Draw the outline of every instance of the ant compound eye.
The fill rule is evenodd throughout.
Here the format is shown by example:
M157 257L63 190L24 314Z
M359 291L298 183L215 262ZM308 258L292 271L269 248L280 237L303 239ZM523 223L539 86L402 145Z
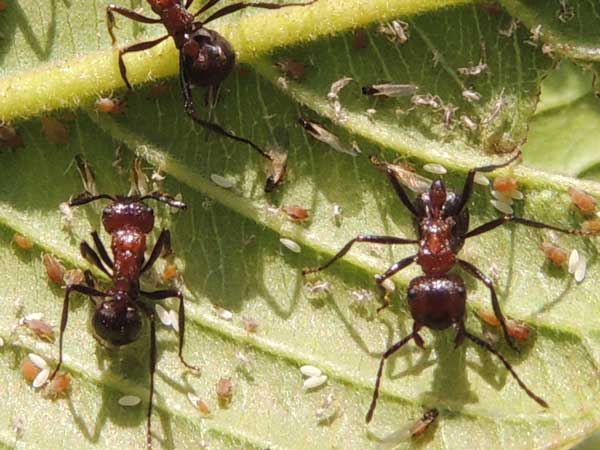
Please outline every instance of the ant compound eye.
M188 42L185 43L183 48L185 65L184 67L189 77L192 84L200 86L218 86L231 72L235 65L235 53L231 45L226 39L216 32L211 30L201 29L191 36Z
M112 301L102 302L96 310L93 319L93 327L96 334L99 338L114 346L119 346L128 344L136 340L140 334L142 322L139 311L133 304L120 301Z

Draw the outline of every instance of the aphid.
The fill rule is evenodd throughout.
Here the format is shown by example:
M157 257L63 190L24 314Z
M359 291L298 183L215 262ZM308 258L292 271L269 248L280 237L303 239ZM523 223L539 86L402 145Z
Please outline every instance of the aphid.
M185 316L183 293L175 289L148 291L140 289L139 277L151 268L162 253L171 249L171 235L167 229L162 230L149 256L146 260L146 236L154 229L154 211L145 202L151 200L162 202L174 208L185 209L185 204L164 193L152 192L143 196L113 196L106 194L93 195L87 190L68 202L71 207L84 205L99 200L110 200L109 204L102 212L102 222L105 229L111 236L112 259L109 255L97 232L91 234L96 251L85 241L81 242L80 249L82 256L111 278L113 284L106 292L95 287L91 274L86 277L86 284L67 284L65 294L60 327L58 364L50 376L50 382L56 376L63 362L63 341L68 319L70 294L77 292L87 296L95 308L92 325L97 340L108 348L120 347L136 341L141 333L144 317L149 320L150 360L149 368L150 380L147 416L147 447L152 447L151 427L154 387L154 376L157 358L156 339L156 315L154 307L139 300L142 296L152 300L155 305L161 300L174 297L179 299L178 332L179 341L178 356L183 365L194 370L198 369L187 363L183 357ZM86 178L93 177L93 173L83 159L78 166L89 169Z
M435 421L439 415L439 411L434 408L424 413L424 414L411 428L410 432L413 439L418 438L424 434Z
M27 237L19 233L14 233L13 238L14 242L22 249L27 250L31 249L33 246L33 241Z
M53 117L46 116L41 118L42 130L45 136L49 143L59 145L64 145L68 144L69 140L69 129L64 123Z
M49 254L44 254L42 259L48 276L50 280L54 283L58 285L63 285L64 279L65 270L61 263L53 256Z
M339 137L335 135L319 124L315 122L307 120L301 117L297 121L306 131L310 135L316 139L328 145L338 152L348 154L352 156L357 156L358 153L354 149L348 148L341 143Z
M265 192L271 192L283 182L287 171L287 153L283 151L278 147L273 147L267 152L270 157L269 161L270 173L267 178L265 186Z
M43 321L38 319L23 318L20 322L20 325L24 326L39 338L47 342L54 342L55 338L54 328L50 325Z
M296 205L290 205L288 206L283 206L282 209L291 219L298 222L302 222L306 221L309 217L309 212L306 208Z
M477 130L478 126L476 122L472 119L469 117L465 115L461 115L460 118L461 124L466 128L471 131L473 131Z
M518 181L516 177L512 176L500 176L494 179L493 186L494 190L503 193L510 195L519 188Z
M234 384L230 378L220 378L216 386L216 392L219 403L222 406L226 406L230 404L232 399L233 395Z
M254 319L253 318L244 316L242 319L244 326L245 331L249 333L256 333L259 325L259 323Z
M396 97L405 97L414 95L418 89L418 86L411 84L376 84L372 85L366 85L362 87L362 93L365 95L377 97L385 97L389 98Z
M124 54L148 50L171 36L179 53L179 77L185 112L194 122L210 131L237 141L248 144L264 158L271 161L271 156L250 140L233 134L214 122L200 118L197 113L192 94L192 86L208 87L208 98L216 99L211 104L215 103L220 86L233 70L236 60L235 52L231 45L222 35L206 27L210 23L215 20L247 8L276 9L295 6L309 6L318 0L311 0L305 3L249 3L241 2L229 4L218 10L202 20L196 19L218 4L221 0L208 0L195 14L188 11L194 0L146 0L158 18L147 17L135 11L112 4L107 5L107 26L113 45L117 44L113 30L115 26L115 13L122 15L133 21L150 24L164 24L167 34L152 40L126 46L118 50L118 60L121 77L129 90L133 89L128 79L124 58Z
M95 103L95 107L96 111L103 113L117 115L122 114L126 111L127 105L126 101L120 98L116 97L100 97Z
M211 414L211 411L209 407L206 402L199 397L192 393L188 393L188 398L194 407L198 409L204 416L207 416Z
M589 220L584 221L582 224L581 229L591 234L596 234L600 233L600 218L596 217Z
M118 401L118 404L122 406L129 407L137 406L141 401L142 400L138 397L133 395L127 395L120 397Z
M84 282L85 280L85 276L84 272L80 269L74 269L67 271L64 276L64 283L65 285L76 284L80 284Z
M2 12L8 9L8 5L4 0L0 0L0 12Z
M584 214L588 215L595 214L597 209L597 202L592 196L581 190L571 187L568 191L572 201L580 211Z
M569 256L566 250L562 248L555 244L548 242L543 242L541 246L545 256L554 264L558 266L562 266L566 265ZM585 231L584 227L581 229Z
M13 149L20 148L24 146L24 142L22 137L14 127L6 123L0 122L0 144L3 144Z
M413 95L411 98L411 104L415 107L419 107L423 106L426 107L430 107L435 110L442 108L443 103L440 97L436 95L427 94L425 95Z
M386 350L380 360L372 402L366 417L367 423L371 421L376 405L385 361L413 339L420 348L425 345L419 332L423 326L437 331L453 327L457 330L455 345L461 345L465 338L496 356L530 398L543 407L548 407L547 403L528 388L502 354L481 338L467 331L464 324L467 295L465 283L460 275L449 271L458 266L484 284L490 292L494 313L500 322L506 340L512 348L517 349L509 333L507 321L502 313L493 282L475 266L457 256L466 240L490 231L506 223L514 223L540 229L547 229L568 234L581 236L586 234L578 230L570 230L511 215L504 215L469 231L469 215L467 205L474 188L474 180L476 172L490 172L507 166L521 157L518 151L507 162L470 169L461 193L448 190L440 178L431 184L429 191L418 195L413 203L392 169L387 169L386 174L401 202L414 217L419 237L414 239L391 236L359 235L352 239L331 259L319 267L303 269L304 275L324 270L348 253L355 243L364 242L372 244L403 245L411 244L419 246L417 252L396 262L382 274L376 276L376 282L380 287L385 281L413 263L420 265L424 275L413 279L409 284L407 292L409 307L414 321L412 332Z
M469 102L473 103L474 102L478 102L482 99L481 94L473 90L469 89L462 91L462 94L463 98Z
M56 398L65 395L69 390L71 386L71 377L66 373L60 373L47 385L46 390L46 395L51 398Z
M507 319L506 323L508 335L520 341L524 341L528 340L531 332L530 328L525 324L511 319ZM487 310L481 310L479 313L480 318L489 325L495 327L501 327L501 323L500 321L493 311Z
M407 42L410 36L409 29L409 24L405 22L399 20L395 20L389 23L381 24L379 25L378 32L385 35L391 42L403 44Z
M163 280L163 281L167 283L173 281L178 275L177 265L174 263L170 263L165 266L162 276Z
M301 252L301 248L299 244L292 240L287 238L280 238L280 243L286 247L286 248L295 253L299 253Z
M480 63L474 66L458 68L457 71L460 75L467 77L469 76L473 77L478 76L488 70L488 65L485 63L480 61Z
M233 313L229 310L222 308L218 306L215 306L214 309L215 314L221 319L227 321L232 321L233 319Z
M30 383L34 381L42 369L40 368L33 362L27 357L22 364L22 369L24 378Z
M299 80L303 78L306 70L305 65L291 59L285 59L276 63L275 66L279 69L285 74L289 76L295 80Z

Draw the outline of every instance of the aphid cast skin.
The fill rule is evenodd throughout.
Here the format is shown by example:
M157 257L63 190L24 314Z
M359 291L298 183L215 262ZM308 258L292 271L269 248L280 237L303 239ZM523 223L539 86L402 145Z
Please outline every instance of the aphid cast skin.
M467 205L473 191L476 173L481 172L490 172L509 165L519 159L521 152L516 152L507 162L470 169L463 188L459 193L448 190L441 179L433 181L428 190L417 195L416 201L411 201L392 167L381 163L375 158L370 158L377 168L384 170L401 202L414 217L418 239L410 239L391 236L359 235L350 241L331 259L320 267L303 269L305 275L323 270L345 255L355 243L360 242L393 245L417 244L417 252L396 262L382 274L375 277L376 282L381 288L387 280L405 268L416 262L425 274L413 279L409 284L407 292L409 308L414 321L412 332L390 347L381 358L371 405L366 416L366 422L371 421L376 405L385 361L412 339L419 347L424 347L424 342L418 331L425 327L435 330L443 330L453 326L457 331L455 342L458 347L466 338L495 355L504 365L527 395L541 406L548 407L547 403L526 386L503 355L484 340L468 332L465 327L464 321L467 292L462 277L449 271L457 266L483 283L490 291L493 309L509 345L516 350L511 335L525 335L509 329L508 322L502 313L493 282L475 266L458 256L466 239L472 238L492 230L506 223L515 223L538 229L546 229L568 234L581 236L591 234L585 231L564 229L507 214L469 231L469 213Z

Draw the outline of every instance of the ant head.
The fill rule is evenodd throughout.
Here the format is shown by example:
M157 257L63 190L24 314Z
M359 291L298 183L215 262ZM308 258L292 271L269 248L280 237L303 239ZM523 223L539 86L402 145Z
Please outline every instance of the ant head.
M102 217L103 224L107 232L111 233L126 226L134 227L146 234L151 232L154 226L154 214L152 208L147 205L136 197L118 197L116 201L112 203L104 209Z
M159 14L163 11L173 7L179 4L179 0L148 0L149 3L152 9L155 13Z
M200 86L218 86L230 74L234 67L236 58L235 53L230 43L223 37L214 31L201 28L189 36L182 48L182 52L184 60L184 69L187 73L192 84Z
M96 334L102 341L115 346L119 346L129 344L137 339L141 331L142 321L139 309L126 293L116 292L111 300L101 302L98 306L93 317L93 327Z
M436 179L431 185L429 192L429 197L430 207L433 212L441 212L444 205L446 201L447 195L446 187L441 179Z

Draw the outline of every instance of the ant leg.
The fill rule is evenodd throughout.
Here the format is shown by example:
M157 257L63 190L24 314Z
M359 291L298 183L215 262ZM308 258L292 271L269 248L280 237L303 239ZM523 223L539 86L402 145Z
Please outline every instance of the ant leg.
M160 234L155 244L150 257L146 263L141 270L141 274L151 268L163 251L163 250L168 254L172 253L171 244L171 236L169 230L163 229Z
M523 218L507 215L491 221L476 228L468 232L464 236L465 239L479 235L492 230L504 224L512 222L524 225L529 227L541 229L547 229L567 234L582 236L587 236L595 233L578 230L565 229Z
M372 400L368 411L366 417L366 423L369 423L371 420L375 409L379 394L379 391L382 374L385 361L392 355L398 351L398 350L412 339L416 338L415 337L414 330L413 332L394 344L385 352L382 356L377 374L376 382Z
M137 22L140 22L150 24L156 24L161 22L161 20L157 18L149 18L142 15L134 11L121 7L117 6L113 4L109 4L106 9L107 19L107 23L108 31L111 37L113 46L116 42L116 38L114 35L113 30L116 26L115 22L115 18L113 12L117 13Z
M503 355L491 346L490 344L476 336L469 333L470 332L464 331L465 336L478 345L496 355L515 379L523 390L527 393L527 395L535 401L541 406L547 409L549 406L546 401L545 401L530 390L519 377L514 370L509 362L505 359Z
M305 3L289 3L285 4L267 3L246 3L244 2L236 3L226 6L219 10L203 21L203 26L219 18L233 13L246 8L278 9L294 6L307 6L316 2L318 0L312 0ZM212 5L216 4L219 0L212 0ZM194 14L197 15L202 11L202 8L198 13Z
M179 339L178 354L179 358L183 365L192 370L199 371L198 367L192 365L185 361L182 354L184 344L185 332L185 312L183 294L178 290L158 290L160 291L149 292L141 291L141 294L153 300L160 300L168 298L175 297L179 299L179 309L178 320L179 330L178 334Z
M132 87L127 77L127 72L123 57L127 53L137 52L147 50L157 45L161 42L169 38L169 35L166 35L150 41L148 41L134 44L119 50L118 57L118 61L120 73L123 80L129 90L132 90Z
M414 262L416 258L416 254L405 258L397 262L387 269L385 273L380 275L376 275L375 278L377 285L385 292L384 299L384 304L376 310L378 313L382 310L388 307L390 304L389 298L387 296L387 290L383 287L383 283L388 279Z
M513 350L519 352L519 350L513 341L508 332L505 318L501 310L495 289L492 281L480 271L477 267L466 261L459 259L458 261L459 265L473 276L483 282L490 291L491 295L492 304L495 316L497 317L501 325L506 341Z
M184 53L180 52L180 86L184 100L184 108L189 117L195 122L207 129L234 140L250 145L255 150L264 158L270 161L273 160L272 156L267 153L251 141L247 139L234 135L228 132L220 126L212 122L206 121L200 118L197 114L194 104L191 88L191 84L187 78L184 57Z
M93 195L88 191L84 191L73 199L68 202L69 206L80 206L97 200L104 199L115 201L116 199L112 196L105 194Z
M465 328L464 321L460 320L462 321L456 323L457 329L457 334L455 338L455 349L459 347L464 341L466 329Z
M366 242L370 243L391 245L400 244L417 244L418 240L406 239L397 237L389 236L361 235L361 234L347 243L333 258L323 265L315 268L304 268L302 271L303 275L318 272L324 270L336 261L344 256L350 250L354 243L359 242Z
M152 199L158 201L162 202L172 207L183 210L187 208L187 205L183 202L174 198L170 195L165 193L154 191L140 198L140 200Z
M467 202L470 198L472 194L476 172L490 172L508 166L521 157L521 152L519 149L513 156L504 163L496 164L474 168L469 170L462 192L460 195L460 201L456 207L454 214L458 215L464 208Z
M59 339L59 356L58 363L56 367L49 377L47 382L50 382L55 376L61 367L63 359L63 340L64 332L66 328L68 319L68 310L70 295L73 291L89 296L105 297L109 296L109 294L84 285L75 284L73 285L68 285L66 289L62 312Z
M154 378L157 359L156 334L156 318L153 310L141 303L141 308L148 318L150 322L150 353L149 366L150 380L148 404L147 415L147 449L152 450L151 420L153 406L154 384Z
M394 189L401 201L404 205L413 215L417 217L419 216L414 205L409 198L404 189L398 180L394 172L385 162L380 162L373 154L369 158L370 162L377 168L384 169L389 179L392 184Z
M83 240L80 244L80 252L85 259L93 264L101 270L108 276L111 277L111 275L102 262L100 258L96 252Z
M108 254L104 245L100 239L97 232L93 231L91 234L96 248L102 261L110 268L113 269L114 265L111 259Z

